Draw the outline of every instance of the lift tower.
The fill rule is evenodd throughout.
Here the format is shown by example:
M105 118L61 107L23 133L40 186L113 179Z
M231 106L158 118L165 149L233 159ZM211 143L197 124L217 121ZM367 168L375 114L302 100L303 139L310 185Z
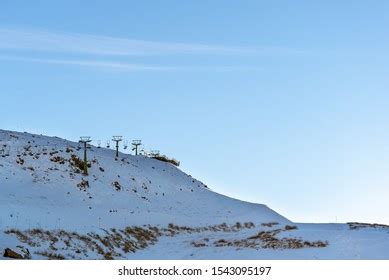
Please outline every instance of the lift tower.
M135 151L135 155L138 155L138 148L141 144L142 146L141 140L133 140L132 143L132 147L133 145L132 151Z
M90 136L81 136L79 142L84 144L84 163L83 161L84 169L84 175L88 175L88 171L87 156L87 145L92 141Z
M113 136L113 137L112 141L116 142L116 157L120 156L119 155L119 141L120 143L123 139L122 140L122 136Z

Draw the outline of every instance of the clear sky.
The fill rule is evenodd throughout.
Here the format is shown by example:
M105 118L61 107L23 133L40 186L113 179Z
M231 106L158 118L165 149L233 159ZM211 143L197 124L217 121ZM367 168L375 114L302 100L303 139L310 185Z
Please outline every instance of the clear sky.
M294 221L315 222L335 222L360 221L389 223L389 16L389 1L227 1L171 1L35 1L1 0L0 5L0 128L53 135L75 140L82 134L104 142L113 135L122 135L127 139L142 139L146 149L157 149L180 160L183 169L219 192L245 200L266 204Z

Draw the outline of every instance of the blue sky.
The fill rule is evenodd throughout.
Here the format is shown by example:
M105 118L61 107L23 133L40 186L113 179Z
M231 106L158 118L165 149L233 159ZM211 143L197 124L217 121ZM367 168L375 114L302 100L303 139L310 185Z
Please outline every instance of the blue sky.
M182 161L182 169L203 181L216 191L242 199L266 204L295 221L331 222L360 221L389 223L389 112L388 46L389 40L389 2L383 1L167 1L70 1L0 1L0 64L1 128L54 135L75 140L86 134L104 142L113 135L123 135L127 139L142 139L146 149L157 149Z

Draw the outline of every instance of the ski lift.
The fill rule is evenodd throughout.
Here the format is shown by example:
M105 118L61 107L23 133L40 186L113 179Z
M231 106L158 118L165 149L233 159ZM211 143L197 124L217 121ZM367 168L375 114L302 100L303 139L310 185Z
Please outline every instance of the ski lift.
M141 140L133 140L132 143L132 147L133 145L132 151L135 151L135 155L138 155L138 152L139 148L138 147L142 145Z
M144 155L147 156L147 154L145 150L143 149L141 149L139 153L140 155Z
M123 148L126 150L128 147L128 142L126 139L124 142Z
M97 148L101 148L101 141L99 139L97 142Z
M106 147L108 150L110 147L110 142L111 141L107 140Z
M78 150L82 148L82 146L87 149L91 149L91 145L90 144L92 140L91 141L91 137L87 136L81 136L79 141L78 143L78 147L80 147L76 150ZM83 145L81 145L82 143Z

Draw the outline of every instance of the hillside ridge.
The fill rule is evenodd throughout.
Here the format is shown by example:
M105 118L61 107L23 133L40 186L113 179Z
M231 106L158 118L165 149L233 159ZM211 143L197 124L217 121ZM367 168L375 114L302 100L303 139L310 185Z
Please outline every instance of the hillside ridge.
M180 170L174 165L151 158L120 153L117 159L113 150L92 146L88 151L89 175L85 177L78 163L83 157L83 149L78 143L55 137L0 130L0 146L7 150L9 155L0 157L0 178L2 201L2 220L9 224L27 225L20 220L27 220L30 227L39 225L51 228L61 226L79 228L122 226L144 224L159 224L166 225L175 221L181 224L196 226L215 224L226 222L254 222L253 219L259 222L281 222L285 223L289 221L264 205L245 202L230 198L214 192L201 182ZM77 212L77 220L67 212ZM17 212L20 219L15 222Z

